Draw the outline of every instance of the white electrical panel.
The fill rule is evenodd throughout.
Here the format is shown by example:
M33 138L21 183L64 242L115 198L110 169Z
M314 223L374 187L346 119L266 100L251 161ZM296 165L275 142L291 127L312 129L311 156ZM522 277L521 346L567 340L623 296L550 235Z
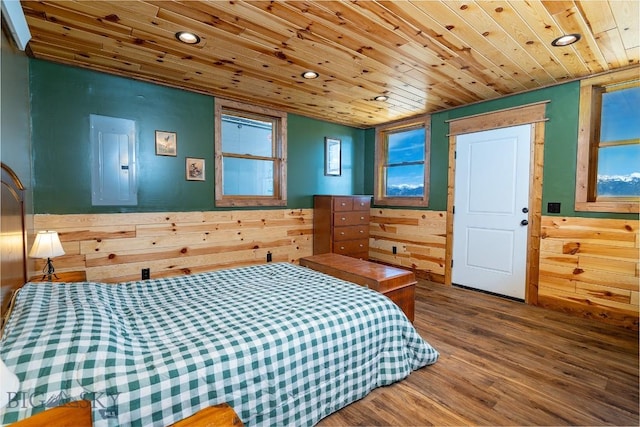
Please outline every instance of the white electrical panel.
M97 206L109 205L114 206L125 205L123 206L137 205L136 157L135 140L136 136L135 121L126 119L95 115L90 115L91 142L92 152L92 205Z

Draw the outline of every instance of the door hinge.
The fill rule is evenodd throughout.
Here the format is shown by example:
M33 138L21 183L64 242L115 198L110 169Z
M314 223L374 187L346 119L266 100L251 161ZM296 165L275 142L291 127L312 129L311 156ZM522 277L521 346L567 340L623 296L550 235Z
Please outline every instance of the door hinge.
M452 258L451 263L451 268L453 268L453 263L454 263Z
M454 151L454 159L457 159L457 151Z
M455 206L452 206L452 213L455 214Z

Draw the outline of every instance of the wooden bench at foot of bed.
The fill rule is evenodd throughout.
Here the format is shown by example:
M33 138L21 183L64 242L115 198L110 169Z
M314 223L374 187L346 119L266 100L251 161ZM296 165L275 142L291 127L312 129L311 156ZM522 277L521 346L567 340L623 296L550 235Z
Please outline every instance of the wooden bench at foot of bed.
M333 253L327 253L301 258L299 262L301 265L332 276L367 287L383 294L396 303L403 311L410 321L414 322L415 296L415 290L416 280L413 272L368 261Z

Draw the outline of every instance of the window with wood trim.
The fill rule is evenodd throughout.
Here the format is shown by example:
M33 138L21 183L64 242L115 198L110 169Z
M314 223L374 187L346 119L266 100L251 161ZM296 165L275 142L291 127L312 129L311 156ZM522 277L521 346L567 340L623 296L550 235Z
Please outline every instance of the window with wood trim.
M286 139L287 117L286 113L266 108L226 100L216 99L215 104L215 194L216 206L286 206Z
M638 68L586 79L581 82L578 150L576 184L576 211L612 212L624 212L637 213L640 205L640 121L637 116L640 103L640 81Z
M396 206L428 206L429 197L430 141L429 116L376 127L376 158L374 203L379 205Z

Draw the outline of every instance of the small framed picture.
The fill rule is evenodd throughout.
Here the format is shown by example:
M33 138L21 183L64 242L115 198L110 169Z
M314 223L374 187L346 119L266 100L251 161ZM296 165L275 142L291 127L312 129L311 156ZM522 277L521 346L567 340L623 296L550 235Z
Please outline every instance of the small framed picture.
M163 131L155 130L155 145L156 155L167 156L177 156L177 133L173 132Z
M196 181L205 181L205 159L199 158L194 158L186 157L186 179Z
M325 137L325 176L341 176L341 140L336 138Z

